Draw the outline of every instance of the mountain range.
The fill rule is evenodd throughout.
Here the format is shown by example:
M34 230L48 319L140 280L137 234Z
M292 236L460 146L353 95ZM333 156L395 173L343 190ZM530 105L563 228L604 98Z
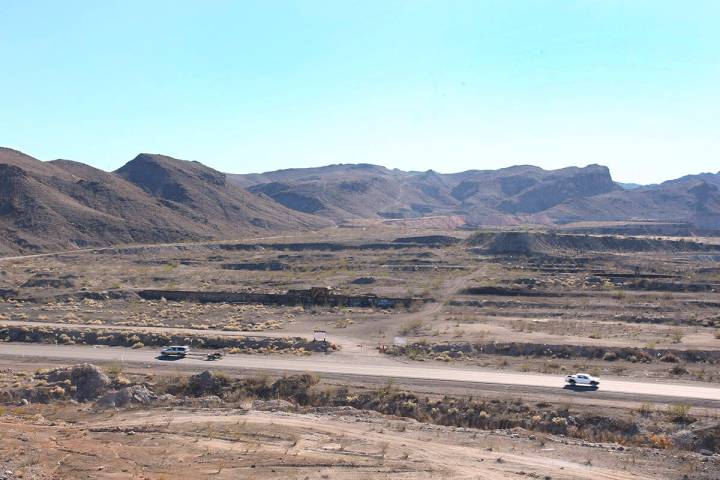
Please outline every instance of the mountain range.
M690 175L656 185L625 185L614 182L607 167L596 165L549 170L525 165L493 170L473 170L445 175L434 171L410 172L367 164L344 164L242 175L221 173L200 163L154 154L140 154L117 171L107 172L70 160L41 161L15 150L0 147L0 254L64 249L106 245L237 238L291 230L316 229L366 219L386 220L444 216L460 217L469 226L536 224L561 226L587 222L675 222L705 229L720 228L720 173Z
M141 154L115 172L106 172L81 163L65 160L43 162L14 150L2 148L0 152L0 252L41 251L129 243L150 243L221 238L236 238L270 231L303 228L317 228L330 225L328 220L291 210L272 200L255 195L227 180L225 175L196 162L182 161L159 155Z

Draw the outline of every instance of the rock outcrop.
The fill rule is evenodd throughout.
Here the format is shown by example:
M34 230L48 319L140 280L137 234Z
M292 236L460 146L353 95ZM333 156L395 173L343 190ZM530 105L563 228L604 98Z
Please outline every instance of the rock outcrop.
M94 400L104 393L111 384L110 378L98 367L91 364L86 363L79 365L55 369L48 372L45 376L47 381L55 383L65 382L69 381L71 386L75 388L72 397L79 401L83 401Z

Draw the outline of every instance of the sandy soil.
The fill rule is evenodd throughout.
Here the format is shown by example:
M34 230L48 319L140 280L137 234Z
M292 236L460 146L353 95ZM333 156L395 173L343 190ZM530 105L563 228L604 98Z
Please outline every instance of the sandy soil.
M171 478L180 475L190 478L325 479L425 479L438 478L471 479L545 478L560 479L630 479L677 478L677 471L692 471L701 476L712 465L695 462L683 465L683 455L657 455L646 449L617 450L615 446L598 444L586 445L550 436L535 437L521 431L486 432L427 425L372 413L353 411L311 414L226 410L161 410L93 412L70 406L61 406L37 415L31 407L4 415L0 420L4 439L0 447L0 466L21 478Z

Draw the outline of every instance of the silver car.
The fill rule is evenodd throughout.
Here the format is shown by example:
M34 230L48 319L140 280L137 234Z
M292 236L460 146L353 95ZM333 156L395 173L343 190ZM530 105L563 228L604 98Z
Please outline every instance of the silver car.
M168 346L161 351L161 355L171 357L171 356L178 357L184 357L190 353L190 346Z

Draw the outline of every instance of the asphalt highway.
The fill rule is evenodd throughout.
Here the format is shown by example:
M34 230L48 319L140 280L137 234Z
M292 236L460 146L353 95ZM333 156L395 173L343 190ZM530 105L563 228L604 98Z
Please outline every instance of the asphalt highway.
M313 355L305 357L274 355L229 355L216 362L209 362L201 357L181 359L173 362L189 365L215 367L291 372L310 372L362 377L378 377L402 379L437 380L466 383L553 388L561 389L564 385L563 376L500 372L478 368L444 367L431 364L403 362L393 358L334 353L326 355ZM99 347L75 345L68 346L41 344L27 344L1 343L0 356L18 357L27 360L31 357L56 359L65 363L78 362L101 362L114 361L153 364L168 364L167 360L159 358L159 349L132 349L117 347ZM699 383L669 383L633 381L601 378L600 390L633 396L658 396L675 398L720 401L720 387Z

